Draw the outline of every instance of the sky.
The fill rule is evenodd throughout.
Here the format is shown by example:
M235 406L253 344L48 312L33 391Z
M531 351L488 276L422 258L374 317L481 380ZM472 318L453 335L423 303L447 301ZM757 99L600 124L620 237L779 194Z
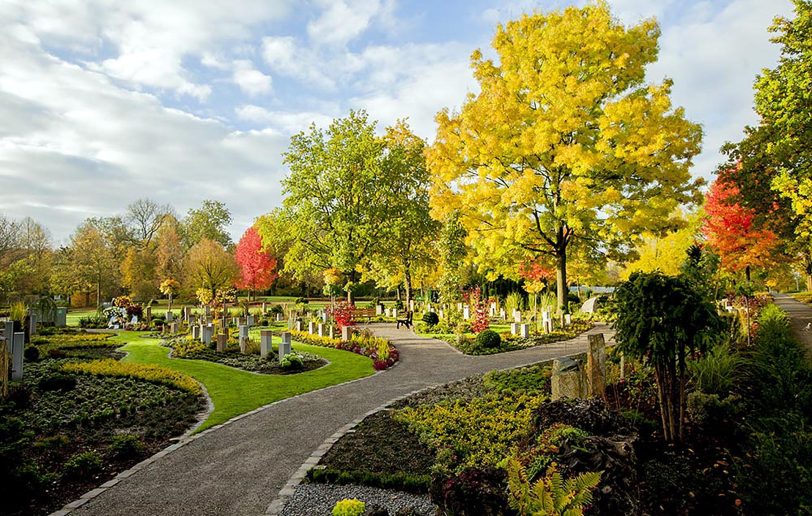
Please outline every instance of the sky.
M478 91L469 66L472 50L487 51L497 25L536 10L547 11L585 2L557 0L237 0L206 2L195 0L1 0L0 5L0 214L17 219L29 216L48 227L56 244L64 243L84 218L122 214L130 202L145 197L173 205L180 216L206 199L222 200L233 213L232 235L235 240L260 215L281 204L281 180L287 173L281 159L291 136L313 123L323 127L354 109L365 109L382 128L406 117L414 130L430 143L435 138L434 114L443 108L459 109L467 93ZM662 28L659 60L647 69L647 80L657 84L667 77L674 80L673 101L685 108L687 118L704 126L703 152L694 161L693 175L710 177L721 160L719 146L740 139L743 126L757 122L752 107L752 84L759 70L775 65L779 53L767 30L775 16L792 16L790 0L611 0L612 12L627 25L655 16Z

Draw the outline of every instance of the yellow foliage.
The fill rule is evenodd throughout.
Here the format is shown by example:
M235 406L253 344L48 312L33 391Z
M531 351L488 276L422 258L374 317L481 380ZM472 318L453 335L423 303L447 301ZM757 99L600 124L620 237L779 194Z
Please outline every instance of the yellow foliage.
M139 364L122 362L112 359L104 359L90 362L72 362L64 365L62 369L67 372L80 373L101 376L109 376L135 378L155 383L172 386L196 394L200 394L202 390L199 384L191 377L173 370L150 364Z

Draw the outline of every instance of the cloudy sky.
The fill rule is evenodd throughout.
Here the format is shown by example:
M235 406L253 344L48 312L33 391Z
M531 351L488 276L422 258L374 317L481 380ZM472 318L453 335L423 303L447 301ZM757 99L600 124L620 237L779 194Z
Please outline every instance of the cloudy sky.
M468 66L471 50L488 47L496 25L527 12L561 7L572 3L562 0L299 0L238 0L201 2L196 0L2 0L0 10L0 213L16 218L30 216L46 225L59 243L86 217L118 214L139 196L173 204L180 215L206 199L224 200L234 215L233 234L237 238L254 218L281 203L280 180L286 172L280 161L290 136L314 122L323 125L355 108L364 108L383 126L406 116L416 131L431 142L434 135L433 115L442 107L459 107L466 93L476 88ZM704 152L695 163L694 174L709 176L719 161L718 147L725 141L738 139L744 124L753 123L752 84L758 70L774 65L779 49L769 42L768 26L775 15L791 15L790 0L610 0L615 14L629 24L654 15L662 25L660 60L648 70L650 81L674 78L674 99L705 129Z

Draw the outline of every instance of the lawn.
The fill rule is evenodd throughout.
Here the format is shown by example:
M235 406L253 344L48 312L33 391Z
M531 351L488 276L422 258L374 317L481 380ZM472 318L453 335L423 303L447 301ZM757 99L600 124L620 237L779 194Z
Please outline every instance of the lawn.
M116 339L125 344L121 349L129 353L122 361L157 364L185 373L195 378L205 386L215 408L208 418L196 431L200 431L224 422L236 416L273 402L318 389L342 383L374 374L371 359L350 352L302 344L294 342L293 349L320 355L331 363L317 370L291 375L260 375L205 361L168 358L169 349L160 345L160 339L143 338L137 332L122 332Z

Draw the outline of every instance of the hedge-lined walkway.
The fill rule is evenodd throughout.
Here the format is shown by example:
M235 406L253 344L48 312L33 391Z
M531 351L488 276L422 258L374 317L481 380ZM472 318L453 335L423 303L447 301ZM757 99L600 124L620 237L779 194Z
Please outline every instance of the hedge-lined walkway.
M83 514L113 515L152 514L188 516L209 514L262 515L288 479L321 443L338 429L369 411L393 399L415 390L452 381L491 370L518 366L584 352L587 344L586 333L571 340L503 354L473 357L460 354L444 342L420 337L407 330L397 330L394 325L373 325L374 333L391 339L401 352L399 365L381 374L281 401L265 409L211 432L160 458L85 504L77 512ZM599 325L587 333L609 333L607 326Z

